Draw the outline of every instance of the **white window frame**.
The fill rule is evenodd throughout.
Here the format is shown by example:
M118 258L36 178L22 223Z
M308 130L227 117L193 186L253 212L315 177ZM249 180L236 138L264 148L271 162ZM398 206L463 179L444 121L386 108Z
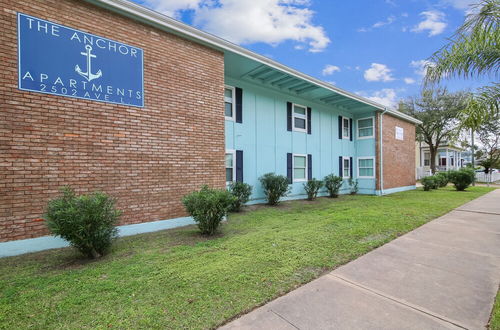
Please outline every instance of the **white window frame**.
M342 116L342 139L348 139L350 140L351 129L350 124L351 126L351 122L350 119L352 118ZM347 128L348 126L347 132L348 132L346 137L344 134L344 130L345 126L344 125L345 119L347 119L348 124Z
M235 101L236 103L235 87L227 85L225 85L225 89L230 89L232 92L232 97L230 102L232 106L232 116L230 117L225 115L225 103L224 106L224 112L225 118L226 120L235 121ZM229 102L226 98L226 97L224 94L224 103ZM225 94L225 90L224 93Z
M304 182L308 181L308 159L307 154L292 154L292 176L293 182ZM304 157L305 159L305 178L303 179L295 179L295 157Z
M373 116L369 116L371 117L366 117L357 119L357 139L367 139L374 138L375 130L375 117ZM370 136L360 136L359 133L360 132L359 121L363 120L367 120L365 119L371 119L372 121L372 127L371 125L372 131L372 135ZM365 129L369 127L366 127L362 129Z
M236 178L236 150L230 149L226 149L225 154L225 155L230 154L232 155L233 159L232 176L233 181L226 181L226 184L231 184L229 183L235 182ZM225 165L225 169L227 169L226 164Z
M352 166L351 162L350 157L344 157L343 155L342 160L342 172L341 174L343 179L347 179L351 178L351 174L350 176L351 171L352 170L350 170ZM346 159L349 163L349 167L348 176L344 176L345 170L345 161Z
M307 106L302 105L294 103L292 103L292 130L295 131L300 132L307 133L308 122L307 113ZM305 127L304 129L296 127L295 126L295 118L304 119L305 121ZM295 113L295 108L296 106L305 109L305 113L304 115L298 114Z
M358 157L357 160L357 176L358 178L367 179L373 179L375 178L376 168L375 157L369 156L371 157ZM359 166L360 160L365 160L367 159L371 159L373 162L373 175L371 176L361 176L360 173L360 164Z
M423 155L423 166L429 166L430 166L430 161L431 159L430 152L425 152L424 150ZM428 164L426 165L426 155L428 155L429 156L427 160L428 162Z

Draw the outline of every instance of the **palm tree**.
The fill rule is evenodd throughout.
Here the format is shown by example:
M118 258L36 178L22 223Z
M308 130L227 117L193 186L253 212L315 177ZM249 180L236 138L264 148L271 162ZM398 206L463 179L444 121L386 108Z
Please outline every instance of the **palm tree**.
M455 33L448 44L431 56L427 69L426 78L426 83L437 82L444 78L460 77L463 78L472 78L482 76L493 76L498 77L500 66L500 0L481 0L478 4L471 6L471 13L467 15L465 22ZM500 88L498 83L496 83L496 92Z

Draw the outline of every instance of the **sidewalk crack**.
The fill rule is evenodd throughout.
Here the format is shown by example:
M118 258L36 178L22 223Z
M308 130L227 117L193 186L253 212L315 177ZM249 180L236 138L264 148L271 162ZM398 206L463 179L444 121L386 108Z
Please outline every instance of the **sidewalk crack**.
M394 302L432 317L453 325L462 329L469 330L466 326L459 324L458 321L451 320L443 316L435 314L417 305L411 304L400 300L394 297L387 295L382 292L370 288L360 284L347 279L334 273L330 273L326 275L328 275L345 282L351 285L359 288L366 291Z

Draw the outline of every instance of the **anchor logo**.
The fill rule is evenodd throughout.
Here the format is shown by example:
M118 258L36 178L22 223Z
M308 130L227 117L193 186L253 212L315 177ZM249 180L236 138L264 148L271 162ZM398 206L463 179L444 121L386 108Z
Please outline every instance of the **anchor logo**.
M96 79L102 76L102 71L100 70L95 74L92 73L91 66L91 60L92 58L96 58L96 55L92 54L91 55L92 46L90 45L86 45L85 47L86 51L85 52L81 52L81 55L87 57L87 71L85 72L84 73L78 65L75 66L75 71L90 82L91 80Z

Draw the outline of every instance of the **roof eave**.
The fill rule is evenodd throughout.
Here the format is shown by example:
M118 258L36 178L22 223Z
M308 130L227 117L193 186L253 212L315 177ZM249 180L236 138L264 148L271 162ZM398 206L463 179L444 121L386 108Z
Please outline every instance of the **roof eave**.
M358 101L373 107L380 111L386 111L392 115L416 124L421 124L419 120L395 110L386 107L378 103L339 88L313 77L291 68L273 60L244 48L214 35L200 30L160 13L128 0L86 0L86 1L108 9L137 19L141 21L165 28L168 31L187 37L205 45L219 50L232 52L297 77L306 81L344 96Z

